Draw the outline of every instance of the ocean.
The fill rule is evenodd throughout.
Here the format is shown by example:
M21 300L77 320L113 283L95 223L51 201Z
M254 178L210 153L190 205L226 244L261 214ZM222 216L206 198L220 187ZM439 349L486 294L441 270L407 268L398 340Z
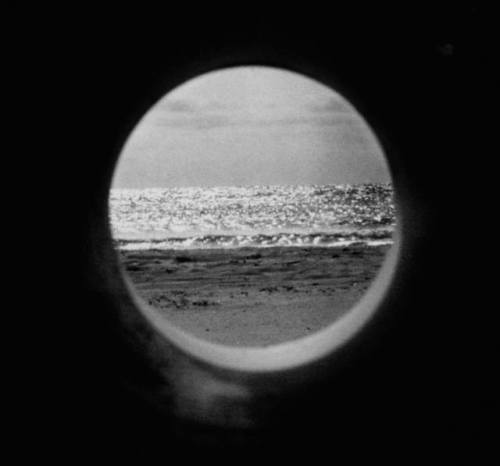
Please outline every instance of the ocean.
M395 213L392 184L369 184L355 185L250 186L125 189L111 189L109 204L110 223L116 248L126 250L232 248L253 247L337 247L360 243L370 246L392 244L395 225Z

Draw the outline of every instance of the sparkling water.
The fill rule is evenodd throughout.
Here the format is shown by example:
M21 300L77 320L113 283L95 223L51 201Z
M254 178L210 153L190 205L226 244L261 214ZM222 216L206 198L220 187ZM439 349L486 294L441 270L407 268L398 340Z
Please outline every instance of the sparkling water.
M342 246L360 242L368 245L391 244L395 223L395 215L392 184L362 184L355 185L249 186L125 189L112 189L110 195L110 221L117 248L126 249L181 249L292 246L316 246L329 247Z

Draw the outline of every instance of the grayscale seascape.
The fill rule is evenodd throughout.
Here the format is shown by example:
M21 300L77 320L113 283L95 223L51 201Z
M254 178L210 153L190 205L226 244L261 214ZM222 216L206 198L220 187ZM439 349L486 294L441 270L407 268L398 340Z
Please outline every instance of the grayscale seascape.
M135 284L139 295L173 323L200 337L228 345L263 346L291 340L314 332L335 321L355 304L370 285L391 245L395 220L391 186L387 184L366 184L354 186L271 186L113 190L110 200L112 224L116 246L128 273Z

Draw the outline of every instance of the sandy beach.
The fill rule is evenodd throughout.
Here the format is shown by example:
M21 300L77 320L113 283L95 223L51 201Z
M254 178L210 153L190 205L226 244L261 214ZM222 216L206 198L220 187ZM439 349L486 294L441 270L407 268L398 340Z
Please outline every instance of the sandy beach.
M324 327L342 316L362 295L376 275L390 246L377 246L354 245L342 248L294 247L223 249L120 251L120 256L126 270L136 287L139 296L162 313L172 323L203 339L234 346L265 346L299 338Z

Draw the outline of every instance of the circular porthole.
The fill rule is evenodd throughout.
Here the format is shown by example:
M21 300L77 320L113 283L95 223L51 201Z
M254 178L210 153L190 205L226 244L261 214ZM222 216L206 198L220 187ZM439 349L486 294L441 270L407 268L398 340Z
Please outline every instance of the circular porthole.
M241 371L266 372L297 367L327 356L346 343L368 323L380 305L391 282L399 252L399 236L391 174L383 150L368 124L347 100L327 85L291 71L263 66L242 66L211 71L196 77L172 89L147 112L129 136L117 164L109 197L110 226L127 287L138 309L158 332L188 355L219 367Z

